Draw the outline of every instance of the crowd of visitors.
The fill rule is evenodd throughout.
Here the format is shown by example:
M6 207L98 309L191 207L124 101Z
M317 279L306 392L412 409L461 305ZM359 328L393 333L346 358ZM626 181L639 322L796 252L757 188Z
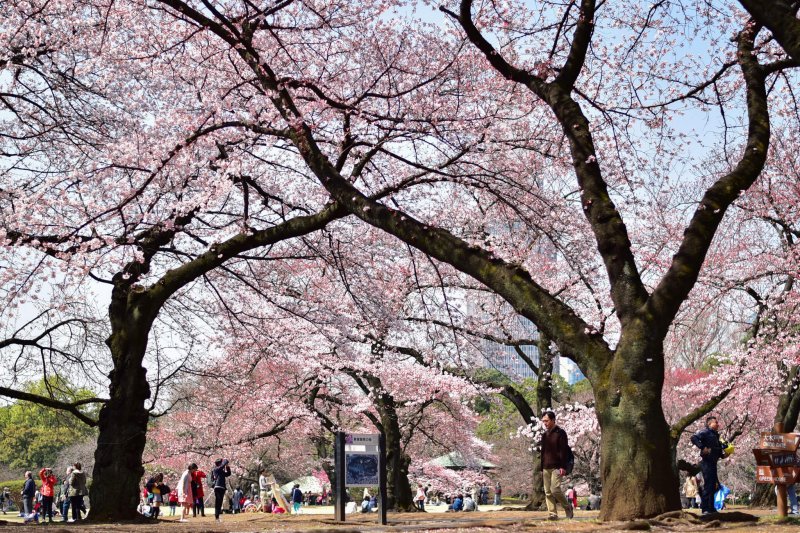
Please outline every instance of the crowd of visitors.
M421 511L425 511L425 506L428 505L438 506L443 504L448 506L448 511L477 511L479 505L489 505L489 496L490 490L487 484L483 484L473 487L465 497L466 490L460 494L454 493L455 494L431 491L431 486L428 484L418 486L414 499L415 506ZM494 505L500 505L502 488L498 481L494 489ZM464 499L469 497L469 502Z
M52 468L46 467L41 469L38 474L39 481L38 485L31 470L24 473L24 481L20 496L20 503L19 516L23 518L25 523L44 521L52 523L55 517L59 517L62 522L71 522L80 521L87 512L84 499L88 495L86 475L82 471L82 463L76 463L71 467L67 468L63 478L59 479L55 474ZM0 509L3 514L7 514L9 506L13 502L9 487L4 487L0 493ZM72 509L72 518L68 519L69 509Z
M232 475L228 459L218 459L212 468L210 477L194 463L189 464L186 469L176 481L175 487L171 488L165 481L163 473L157 473L151 476L144 485L139 511L149 517L158 518L161 514L161 507L168 503L170 510L170 516L175 516L179 505L182 511L178 522L187 522L191 511L192 517L205 516L205 508L206 492L204 488L206 482L213 491L215 520L220 522L223 510L235 514L248 510L255 510L275 514L282 514L287 512L272 492L271 483L262 469L257 484L252 484L247 493L238 485L230 485L228 478ZM301 491L299 484L295 484L289 499L292 506L292 512L299 514L303 505L322 505L328 501L330 493L324 490L321 495Z
M189 464L171 488L162 473L154 473L144 485L140 511L153 518L159 518L162 507L169 505L169 516L175 516L180 506L180 522L188 521L189 515L205 517L206 482L213 493L215 519L219 522L227 499L229 512L236 513L252 508L275 514L286 513L283 495L272 494L276 483L267 478L265 471L261 470L258 482L251 485L247 494L240 486L228 486L231 469L227 459L217 459L209 476L194 463ZM41 519L50 522L57 516L66 522L71 508L71 522L81 520L86 510L84 499L88 494L86 476L80 463L74 463L59 480L52 468L44 467L38 472L39 486L31 471L26 472L21 494L21 515L28 522L37 522ZM551 411L546 411L540 420L544 429L539 444L544 495L550 519L558 519L558 507L562 508L567 518L572 518L578 503L578 494L572 485L565 491L563 485L574 464L574 457L568 443L567 433L556 422L556 415ZM719 496L724 488L719 482L717 468L718 460L733 452L732 447L720 439L718 419L710 415L704 428L691 437L691 443L699 449L701 474L687 476L683 486L685 507L700 507L704 514L721 510ZM454 494L433 493L430 484L418 486L414 501L419 511L425 511L426 505L446 505L449 512L477 512L480 505L489 505L490 487L485 484ZM300 514L304 505L327 505L332 495L324 488L320 495L301 490L300 484L295 483L287 500L293 513ZM360 511L366 513L378 510L378 498L365 489ZM0 491L0 510L5 514L12 497L7 487ZM591 493L585 501L585 509L600 509L600 495ZM789 489L789 503L792 514L799 512L796 496L792 485ZM502 486L498 481L493 488L494 505L501 505Z
M159 518L162 507L169 505L169 516L175 516L180 506L180 522L188 521L189 515L205 517L206 482L214 495L214 518L220 522L226 500L231 513L252 509L278 514L287 512L283 495L273 493L277 486L262 469L257 484L252 483L247 494L240 486L228 486L231 469L227 459L216 459L210 477L194 463L189 464L171 488L162 473L154 473L144 485L140 512L152 518ZM44 467L38 472L39 486L31 471L26 472L21 494L21 515L28 522L37 522L41 519L50 522L57 516L66 522L71 508L71 522L81 520L86 510L84 499L88 494L86 476L80 463L74 463L59 480L52 468ZM578 505L578 493L572 485L565 491L563 486L574 465L574 457L568 443L568 434L556 422L556 415L551 411L546 411L540 420L544 429L539 444L544 495L550 519L558 519L558 507L562 508L567 518L572 518ZM717 462L734 449L720 438L717 418L709 416L704 429L691 436L691 443L699 450L701 475L688 475L683 485L685 507L700 507L704 514L720 511L719 496L724 488L718 481ZM476 512L480 505L489 505L490 487L485 484L454 494L433 493L429 484L418 486L414 501L419 511L425 511L426 505L447 505L448 512ZM288 498L292 513L300 514L304 505L327 505L332 495L324 488L320 495L302 491L299 483L295 483ZM365 513L378 511L378 498L365 489L359 510ZM12 495L7 487L0 490L0 510L5 514ZM585 509L599 509L601 502L599 494L590 493L585 501ZM792 485L789 489L789 503L792 514L798 512L797 498ZM500 505L502 500L502 486L498 481L493 489L494 505Z
M215 463L211 478L194 463L189 464L177 481L175 488L170 488L165 481L163 473L157 473L148 479L144 486L140 506L140 512L152 518L158 518L161 513L161 507L165 504L169 504L171 517L176 514L177 507L181 506L181 514L179 522L187 522L191 511L193 517L199 515L205 517L205 496L204 484L207 479L215 497L215 520L221 521L222 508L228 487L227 478L232 474L227 459L218 459ZM231 503L231 509L239 509L238 498L240 492L237 486L233 491L231 497L237 503Z

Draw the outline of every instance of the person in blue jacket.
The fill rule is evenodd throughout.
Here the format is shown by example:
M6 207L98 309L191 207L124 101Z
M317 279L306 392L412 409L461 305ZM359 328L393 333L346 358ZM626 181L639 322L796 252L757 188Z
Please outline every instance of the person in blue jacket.
M300 514L301 509L304 497L301 489L299 484L295 484L292 491L291 495L291 499L293 504L293 514Z
M710 415L706 420L706 427L694 434L691 438L691 443L700 449L701 461L700 465L703 476L704 482L701 494L701 512L705 514L717 512L714 505L714 495L719 486L717 467L718 460L724 456L719 436L719 424L716 417Z
M454 512L458 512L463 510L463 498L462 494L458 494L453 501L452 505L450 507Z

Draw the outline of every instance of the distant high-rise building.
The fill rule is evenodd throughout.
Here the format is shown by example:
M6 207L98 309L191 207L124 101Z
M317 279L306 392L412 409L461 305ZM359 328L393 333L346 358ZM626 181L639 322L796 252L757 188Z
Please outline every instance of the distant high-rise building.
M485 339L481 344L481 351L484 359L483 363L485 367L495 369L505 374L517 382L527 378L538 378L536 374L527 362L520 356L515 347L490 341ZM511 338L520 339L538 340L538 331L533 323L524 317L518 316L509 333ZM539 349L534 345L526 345L521 347L521 351L537 366L539 365ZM560 358L555 357L553 374L558 374L560 370Z
M564 358L561 365L560 373L568 383L568 384L573 385L578 382L583 380L585 377L580 370L576 364L571 360Z

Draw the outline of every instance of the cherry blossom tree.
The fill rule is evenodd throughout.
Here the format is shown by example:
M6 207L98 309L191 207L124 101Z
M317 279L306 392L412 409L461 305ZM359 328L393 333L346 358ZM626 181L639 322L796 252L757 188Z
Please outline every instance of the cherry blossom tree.
M413 340L396 316L409 293L395 289L406 278L403 253L394 253L395 271L383 272L366 257L357 253L341 254L337 244L319 240L315 256L299 256L274 263L232 264L206 277L207 290L186 297L216 332L211 346L216 346L215 362L187 382L176 412L166 416L153 436L151 460L159 464L179 464L211 454L224 453L243 462L264 461L264 450L275 450L275 440L297 442L303 439L323 443L318 430L368 431L369 425L385 434L388 454L389 509L414 509L408 469L439 454L455 450L472 451L475 420L468 399L481 389L443 369L452 363L435 354L431 343L422 337L415 344L394 345L400 339ZM379 247L386 235L339 223L329 237L368 251L367 242ZM418 276L430 274L418 268Z
M733 164L712 181L703 193L666 270L656 278L650 291L636 263L633 247L621 213L613 202L602 166L590 119L573 95L599 107L577 84L586 68L588 47L599 33L593 0L563 11L560 24L553 24L555 39L550 56L544 60L519 59L524 66L514 66L515 48L501 39L523 29L513 27L505 10L481 11L479 25L498 29L501 40L499 49L486 38L473 19L473 2L463 0L457 12L446 10L499 75L531 92L550 110L568 143L568 153L580 190L582 204L606 272L620 334L614 348L568 306L533 280L527 270L454 233L457 227L436 227L401 210L371 200L355 185L342 178L321 149L313 128L296 106L292 92L281 88L275 72L250 50L249 54L259 63L253 70L267 87L277 91L273 103L294 126L293 141L299 153L332 196L360 218L383 229L441 261L449 263L495 290L555 341L561 352L575 360L595 387L599 420L603 430L602 461L605 502L601 515L605 519L655 515L679 507L678 479L669 456L670 436L661 406L664 367L663 340L676 314L695 283L716 230L729 206L757 179L765 163L769 138L769 115L765 80L775 67L761 67L755 46L759 27L749 23L738 34L734 63L741 68L746 107L744 148ZM224 39L235 38L224 26L224 16L204 24ZM637 481L642 478L655 480L642 488ZM654 126L662 125L663 116L655 116ZM711 85L699 83L695 93ZM518 20L535 20L536 16L522 16Z
M664 340L702 272L726 213L759 177L768 157L771 122L796 128L796 117L780 107L793 82L791 67L758 23L748 22L733 4L698 2L685 9L627 1L614 5L587 0L565 3L447 2L439 25L395 12L403 3L326 1L259 3L244 2L60 0L4 3L3 82L4 127L25 134L4 138L3 228L6 244L71 263L79 281L89 275L111 287L109 397L102 410L93 484L93 514L99 518L121 517L135 505L151 395L145 364L150 333L165 306L231 263L263 264L271 258L307 254L303 238L350 214L428 256L435 265L447 264L498 294L577 364L594 386L598 426L602 427L603 519L651 516L679 507L678 480L670 453L672 438L662 405L665 365ZM707 116L718 111L721 135L715 138L725 156L715 165L698 165L680 114ZM566 286L540 260L543 240L576 265ZM700 152L710 148L698 133Z

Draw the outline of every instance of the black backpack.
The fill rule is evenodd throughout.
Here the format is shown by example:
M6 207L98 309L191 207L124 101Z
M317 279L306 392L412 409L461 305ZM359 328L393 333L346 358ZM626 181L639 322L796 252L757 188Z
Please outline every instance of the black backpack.
M567 456L565 462L565 470L567 475L571 474L574 468L575 462L575 457L571 447L567 444Z

